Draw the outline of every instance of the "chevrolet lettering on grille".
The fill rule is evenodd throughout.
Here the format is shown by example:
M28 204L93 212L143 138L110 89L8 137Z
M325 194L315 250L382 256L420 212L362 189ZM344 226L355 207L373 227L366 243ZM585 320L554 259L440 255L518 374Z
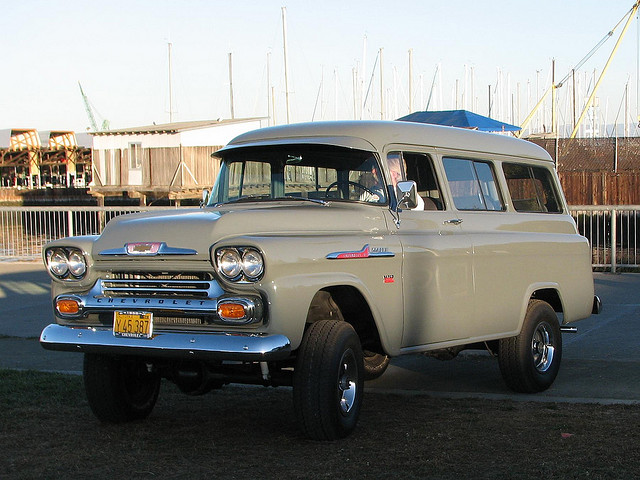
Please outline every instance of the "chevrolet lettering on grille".
M214 311L217 307L217 301L215 300L176 299L136 298L115 298L103 297L101 298L95 298L92 303L103 305L121 305L130 306L137 305L167 307L197 307L210 306Z

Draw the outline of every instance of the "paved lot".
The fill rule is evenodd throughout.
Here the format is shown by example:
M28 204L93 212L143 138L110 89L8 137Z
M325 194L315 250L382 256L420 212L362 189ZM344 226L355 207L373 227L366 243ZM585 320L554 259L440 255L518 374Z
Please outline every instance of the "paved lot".
M640 403L640 274L595 274L596 290L603 302L603 313L575 324L580 332L576 334L565 334L563 360L559 376L550 390L536 395L514 395L502 383L497 361L486 354L463 354L454 360L445 362L417 355L396 358L382 378L367 384L368 389L389 391L420 392L451 397L511 398L535 401L626 403ZM82 354L47 351L41 348L37 340L42 328L53 321L49 296L49 279L40 263L0 262L0 368L12 368L80 372L82 368Z

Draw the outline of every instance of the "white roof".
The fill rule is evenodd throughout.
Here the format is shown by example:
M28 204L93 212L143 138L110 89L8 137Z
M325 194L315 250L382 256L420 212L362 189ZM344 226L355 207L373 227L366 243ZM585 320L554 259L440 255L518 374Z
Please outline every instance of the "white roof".
M11 133L11 129L0 129L0 148L8 148L10 145Z

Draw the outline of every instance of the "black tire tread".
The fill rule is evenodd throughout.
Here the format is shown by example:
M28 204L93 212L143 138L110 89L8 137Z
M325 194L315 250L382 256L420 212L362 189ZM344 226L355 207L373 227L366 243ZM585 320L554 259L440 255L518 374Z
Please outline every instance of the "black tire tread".
M310 438L318 440L331 440L344 437L349 434L352 428L344 429L337 425L331 410L324 407L333 403L332 395L335 378L335 372L323 367L329 362L333 354L332 347L346 341L349 336L357 336L351 325L345 322L330 320L322 320L313 323L306 332L298 356L294 376L293 400L298 422L304 434Z
M154 382L154 389L150 396L143 405L133 405L127 401L122 392L123 387L120 369L121 358L92 354L85 354L83 372L85 390L90 408L96 417L103 422L119 423L146 418L150 413L155 405L159 393L160 377L151 377L150 381Z
M546 311L555 318L555 313L549 304L541 300L531 299L528 304L527 311L520 334L516 336L500 340L498 357L501 374L508 387L517 393L535 393L545 390L553 383L559 366L554 367L553 371L548 374L549 379L542 381L531 375L528 363L523 360L530 354L530 345L528 337L528 331L532 326L533 318ZM561 339L558 325L558 339L560 343L560 350L555 361L559 363L561 359Z

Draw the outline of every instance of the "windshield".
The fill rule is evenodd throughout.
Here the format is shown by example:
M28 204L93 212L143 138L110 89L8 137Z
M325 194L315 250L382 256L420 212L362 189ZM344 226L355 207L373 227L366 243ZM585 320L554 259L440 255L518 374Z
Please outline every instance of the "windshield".
M381 171L375 155L369 152L341 147L322 145L281 145L277 146L250 147L231 150L222 154L222 162L219 175L208 203L210 205L229 202L256 201L290 198L329 201L347 201L383 204L387 202L386 190L382 181Z

